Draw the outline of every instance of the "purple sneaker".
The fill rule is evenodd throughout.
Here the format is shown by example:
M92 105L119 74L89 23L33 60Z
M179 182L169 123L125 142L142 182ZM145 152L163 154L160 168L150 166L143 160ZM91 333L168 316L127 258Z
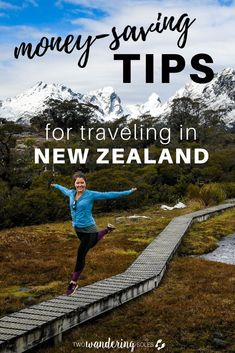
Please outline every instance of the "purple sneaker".
M107 227L108 232L111 232L116 229L116 227L110 223L109 224L108 222Z
M69 296L73 294L74 294L74 293L78 287L77 283L73 281L71 281L68 286L67 288L66 295Z

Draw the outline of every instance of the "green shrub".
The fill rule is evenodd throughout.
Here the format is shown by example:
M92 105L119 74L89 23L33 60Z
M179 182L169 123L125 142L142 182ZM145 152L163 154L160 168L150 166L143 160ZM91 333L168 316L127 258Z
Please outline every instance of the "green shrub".
M178 199L179 199L181 195L178 194L175 187L173 186L167 185L163 185L159 187L159 197L158 202L165 203L165 202L170 203L176 203Z

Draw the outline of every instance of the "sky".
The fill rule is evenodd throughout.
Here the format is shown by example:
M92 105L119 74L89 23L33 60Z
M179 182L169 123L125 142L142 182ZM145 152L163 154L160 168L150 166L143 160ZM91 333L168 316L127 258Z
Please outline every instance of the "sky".
M193 0L121 0L117 1L103 0L8 0L0 1L0 99L17 95L32 87L39 81L64 84L77 92L84 93L107 86L112 86L124 104L137 103L144 103L153 92L157 93L163 103L178 90L190 81L190 74L197 73L191 66L191 58L198 53L206 53L212 57L214 63L209 65L216 73L227 67L233 67L235 57L234 40L235 0L207 0L203 1ZM43 37L51 38L61 36L63 40L70 33L76 38L81 35L81 46L87 40L88 36L95 36L106 32L110 37L98 40L91 45L88 62L85 68L79 68L77 64L83 50L75 50L70 54L49 50L41 57L35 57L31 60L26 57L14 58L14 48L19 46L21 42L30 43L35 47ZM120 35L127 25L147 28L153 23L157 23L158 13L163 13L161 18L174 16L176 22L185 12L190 20L196 19L189 28L185 48L178 48L177 43L180 36L180 32L167 30L160 33L149 33L145 41L121 41L119 49L113 51L109 49L112 38L112 28L115 27ZM185 58L185 69L179 73L172 74L170 83L162 83L162 54L179 54ZM122 62L114 59L114 54L140 54L140 60L132 63L132 83L123 83L122 74ZM145 54L154 54L154 83L145 83Z

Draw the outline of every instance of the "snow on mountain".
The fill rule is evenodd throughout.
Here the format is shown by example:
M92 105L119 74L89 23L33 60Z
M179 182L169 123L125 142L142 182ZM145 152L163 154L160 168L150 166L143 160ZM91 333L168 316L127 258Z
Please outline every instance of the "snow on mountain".
M130 118L135 119L141 116L145 115L158 116L159 109L161 106L161 102L159 97L156 93L152 93L148 99L148 100L146 103L142 104L131 105L127 105L126 110L129 115L130 113Z
M153 93L145 104L131 105L127 106L127 110L130 115L129 119L133 118L137 118L143 115L150 115L158 118L163 122L167 122L167 118L171 112L173 101L175 99L185 97L195 100L201 101L205 105L205 109L217 110L220 109L224 110L224 120L227 126L232 127L235 123L235 72L232 68L227 68L220 73L216 74L213 80L206 84L198 84L194 82L189 83L179 90L166 102L162 104L157 94Z
M90 91L87 95L83 95L83 101L94 105L98 107L98 112L96 113L97 117L106 120L112 120L116 118L121 117L123 114L123 109L121 105L121 101L119 97L117 95L112 87L104 87L103 89L93 90L95 91Z
M224 109L224 120L227 126L232 126L235 122L235 72L232 68L227 68L220 73L216 74L213 80L206 84L198 84L194 82L185 85L185 87L177 91L175 95L170 98L167 102L160 107L156 116L161 117L162 120L166 120L168 115L171 111L172 104L174 99L177 98L187 97L193 100L198 100L205 104L206 109L216 110L220 109Z
M16 122L29 123L30 119L44 110L47 106L47 101L50 99L66 100L67 99L81 99L81 95L74 92L63 85L49 84L39 82L29 90L13 98L9 98L1 102L0 113L0 117L8 120Z
M215 75L214 79L210 82L206 84L197 84L193 82L187 84L166 102L162 104L159 97L156 93L152 93L146 103L140 104L130 105L123 107L120 99L112 87L106 87L83 94L75 92L63 85L57 84L48 84L40 82L27 91L13 98L10 98L0 102L0 118L4 118L7 120L29 124L32 117L42 112L46 108L49 99L56 99L61 101L75 99L81 103L91 104L95 106L94 117L101 121L109 121L120 117L125 114L129 114L129 120L138 118L144 115L149 115L159 118L162 122L167 122L167 117L171 111L173 100L177 98L187 97L193 100L201 100L205 105L207 109L215 110L220 109L224 109L224 119L226 123L230 127L235 124L235 70L228 68Z
M98 110L95 110L95 117L101 120L110 120L122 116L123 112L120 99L111 87L107 87L94 91L89 92L86 96L80 93L76 93L66 86L58 84L47 84L43 82L39 82L29 90L13 98L8 98L0 103L0 117L10 121L19 122L26 124L29 124L32 117L41 113L47 108L47 104L50 99L53 99L61 101L74 99L81 103L90 103L96 106Z
M224 109L226 113L225 120L226 125L230 125L235 123L235 70L228 68L223 70L220 74L217 74L213 81L205 87L202 93L205 98L204 99L205 102L210 108L215 110L220 109Z

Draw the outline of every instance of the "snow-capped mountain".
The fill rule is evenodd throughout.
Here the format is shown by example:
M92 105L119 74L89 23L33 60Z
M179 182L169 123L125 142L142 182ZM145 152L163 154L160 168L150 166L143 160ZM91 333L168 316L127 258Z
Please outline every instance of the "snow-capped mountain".
M150 115L158 118L163 122L167 122L167 118L171 112L174 99L186 97L194 101L200 101L205 105L205 109L218 110L224 110L224 120L227 126L230 127L235 124L235 72L232 68L227 68L220 73L216 74L213 80L206 84L198 84L194 82L189 83L175 93L168 101L163 104L162 105L158 95L153 93L145 104L137 105L132 105L126 106L131 118L137 118L143 115Z
M81 103L91 104L96 106L95 117L101 120L110 120L114 118L120 117L123 115L123 111L120 99L114 91L112 87L107 87L94 91L92 91L87 94L76 93L66 86L58 84L47 84L43 82L39 82L29 90L13 98L9 98L1 102L0 103L0 117L9 121L20 122L25 124L29 124L31 118L43 112L47 108L49 99L53 99L61 101L74 99Z
M131 115L129 116L133 119L135 119L141 116L146 115L150 115L154 117L159 116L159 109L161 106L161 101L159 97L156 93L152 93L148 99L148 100L146 103L142 104L131 105L127 105L126 110L128 115L129 114Z
M47 103L49 99L57 99L62 101L65 100L78 99L80 102L81 96L75 93L63 85L49 84L39 82L34 86L30 89L23 93L13 98L9 98L1 102L0 113L1 118L16 122L22 122L27 124L33 116L37 115L43 111L47 107Z
M170 98L167 102L160 107L158 111L156 116L161 118L163 120L167 119L167 117L171 111L173 100L177 98L187 97L194 101L196 100L200 101L205 105L206 109L217 110L221 109L224 110L224 120L227 126L232 126L232 124L235 124L235 70L228 68L217 74L216 74L213 80L206 84L198 84L194 82L185 85L185 87L177 91L175 95Z
M206 84L197 84L193 82L187 84L166 102L162 104L159 97L156 93L152 93L146 103L140 104L130 105L123 107L120 99L112 87L108 87L83 94L75 92L63 85L57 84L48 84L40 82L26 92L15 97L4 100L0 103L0 117L7 120L29 124L31 118L44 111L47 106L49 99L54 99L62 101L74 99L81 103L91 104L96 107L93 116L101 121L106 121L113 120L127 114L129 115L129 120L138 118L144 115L149 115L159 118L162 122L167 122L167 117L171 111L174 98L188 97L192 100L201 100L207 109L215 110L220 109L224 109L224 119L226 123L230 127L235 124L235 70L228 68L217 74L216 74L213 80Z
M111 87L105 87L102 89L91 91L86 95L83 95L82 98L83 102L89 103L94 105L98 107L98 112L96 113L97 117L102 119L102 118L106 120L112 120L116 118L121 117L123 114L123 109L121 104L121 100L115 92L113 88Z

